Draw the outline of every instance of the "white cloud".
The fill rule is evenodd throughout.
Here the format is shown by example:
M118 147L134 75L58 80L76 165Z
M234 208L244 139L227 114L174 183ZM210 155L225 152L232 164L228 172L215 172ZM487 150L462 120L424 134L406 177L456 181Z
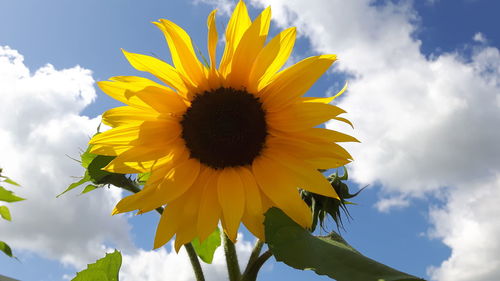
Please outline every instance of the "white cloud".
M500 197L500 173L492 179L479 181L472 186L465 186L449 195L447 206L443 209L437 208L431 211L431 219L435 226L431 233L432 236L443 240L444 243L452 249L451 257L442 263L440 267L433 267L429 269L429 274L434 280L447 281L467 281L471 280L494 281L499 280L500 272L500 260L498 254L500 250L500 225L497 220L500 212L500 205L497 201Z
M193 4L198 4L202 3L213 6L218 9L218 11L224 15L230 15L234 8L235 4L236 3L231 1L225 0L193 0Z
M18 255L24 250L35 252L46 258L57 259L64 264L80 268L101 256L105 248L104 243L112 241L115 245L125 248L132 246L128 233L130 228L125 218L109 216L112 207L122 194L118 189L94 191L84 196L76 196L77 192L70 193L60 198L54 198L70 183L75 180L70 176L81 176L83 172L79 164L67 156L78 157L80 149L85 149L87 140L96 130L99 120L81 116L80 112L95 99L94 81L90 71L77 66L69 69L57 70L49 64L32 73L24 64L22 55L7 46L0 46L0 152L0 165L6 174L20 183L22 187L16 189L16 193L28 200L9 205L13 218L13 222L0 221L1 239L9 242Z
M473 39L475 41L481 43L487 43L487 40L483 33L479 32L478 32L474 34Z
M134 254L124 254L120 280L127 281L143 280L154 281L162 281L166 279L173 281L187 281L194 280L194 275L186 251L182 247L178 254L171 247L172 243L169 243L169 250L164 247L154 251L137 250ZM227 271L223 247L219 247L215 252L212 264L208 264L202 263L204 274L207 281L227 280ZM238 238L238 243L235 244L240 266L243 270L254 246L251 242L244 240L243 234L239 233Z
M404 197L405 196L392 196L394 197L389 197L383 198L378 201L375 206L380 212L388 213L391 210L395 208L402 208L407 207L411 204L410 203L409 199Z
M317 53L337 53L340 59L336 68L352 77L348 91L339 101L339 105L348 111L347 117L354 123L356 130L346 132L355 134L363 143L346 146L356 160L350 167L351 178L362 184L380 183L385 197L376 206L385 212L391 207L404 207L412 197L437 196L445 201L445 208L433 210L430 214L445 214L431 222L437 230L435 235L452 249L452 256L439 267L431 270L434 280L500 280L500 273L496 269L500 251L493 245L492 250L484 254L472 243L459 243L482 238L482 243L493 241L499 234L497 222L482 215L472 229L460 219L459 204L462 193L478 199L488 185L492 191L488 194L490 200L484 200L479 204L467 204L470 213L479 213L483 208L493 214L498 213L497 207L500 194L495 191L499 182L492 180L500 169L500 130L500 54L497 48L487 46L477 35L475 39L482 45L471 45L472 56L466 57L457 52L427 57L420 52L420 42L414 35L417 29L418 16L411 6L411 2L377 2L366 0L350 1L318 0L311 3L298 0L255 0L256 5L272 5L275 22L283 26L297 26L299 34L308 38ZM483 270L473 270L468 261L467 255L477 258ZM331 122L328 127L346 131L347 127ZM467 275L460 275L462 268L469 271ZM465 229L457 234L457 229Z

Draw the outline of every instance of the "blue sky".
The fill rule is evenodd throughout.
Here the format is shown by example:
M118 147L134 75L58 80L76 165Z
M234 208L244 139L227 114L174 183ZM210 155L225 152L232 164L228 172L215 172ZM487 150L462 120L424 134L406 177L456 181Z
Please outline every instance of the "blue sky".
M356 160L350 167L353 189L370 184L356 199L358 205L349 207L353 220L345 224L344 236L354 246L366 255L403 271L434 280L500 280L500 244L487 239L500 234L500 225L490 218L500 211L496 203L500 197L498 150L494 144L500 139L497 122L500 117L500 34L497 29L500 22L495 12L500 9L500 4L492 0L376 1L311 1L304 7L303 1L272 1L274 33L286 26L297 25L300 36L292 60L329 51L341 57L339 63L311 89L310 94L324 95L341 88L344 79L350 79L350 90L337 103L348 111L347 117L354 121L355 130L342 129L362 139L362 143L349 146ZM80 260L76 257L102 256L107 248L122 247L128 253L130 262L146 261L158 265L162 257L183 271L185 256L173 257L169 249L155 256L147 254L151 247L158 218L156 214L102 218L110 213L112 205L121 195L119 190L100 190L85 196L77 196L75 192L55 201L54 196L82 170L64 154L75 156L98 123L98 114L119 104L106 96L92 84L116 75L140 75L125 60L120 50L156 55L169 60L169 52L161 32L149 22L162 18L172 20L187 30L202 51L206 49L206 16L216 5L220 7L218 22L219 33L228 19L224 9L231 1L116 1L34 1L4 1L0 10L0 46L5 47L0 56L24 57L24 62L0 61L0 73L8 74L20 68L8 68L15 64L30 70L27 75L40 90L18 83L29 81L16 74L0 80L10 86L0 90L4 108L0 106L0 164L8 175L22 183L23 187L18 193L29 200L12 206L13 223L0 222L0 237L12 245L19 261L0 256L0 274L23 280L65 280L63 276L72 277L76 269L95 260ZM309 272L300 272L273 261L264 268L258 280L329 280ZM252 237L245 231L240 251L246 256ZM64 87L53 89L46 77L64 82ZM253 18L258 12L263 0L249 5ZM36 73L48 64L56 69ZM178 274L169 280L186 280ZM78 245L80 232L85 242Z

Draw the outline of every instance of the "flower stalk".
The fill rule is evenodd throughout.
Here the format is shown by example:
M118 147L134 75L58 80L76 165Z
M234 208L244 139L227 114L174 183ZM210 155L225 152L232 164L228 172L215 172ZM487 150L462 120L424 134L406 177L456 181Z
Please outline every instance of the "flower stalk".
M231 241L224 231L221 231L221 236L223 243L228 271L229 281L240 281L241 279L241 274L240 270L237 256L234 243Z
M204 275L197 255L191 243L186 243L188 244L184 244L184 248L185 248L187 252L197 281L205 281Z

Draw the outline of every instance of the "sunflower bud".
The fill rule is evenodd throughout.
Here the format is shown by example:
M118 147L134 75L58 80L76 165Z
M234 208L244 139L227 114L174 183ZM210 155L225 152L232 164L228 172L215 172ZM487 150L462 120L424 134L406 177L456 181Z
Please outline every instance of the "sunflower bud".
M301 196L304 201L312 210L313 222L311 228L312 232L316 229L318 222L323 229L324 227L325 218L329 215L335 222L338 228L343 228L342 216L341 215L341 210L343 211L345 216L349 219L351 217L347 208L347 204L356 204L346 200L346 199L350 199L358 195L364 188L355 193L350 194L348 185L344 182L348 180L347 170L344 166L344 174L341 176L338 175L338 170L327 178L331 185L338 195L339 199L328 197L310 192L302 189L300 191Z

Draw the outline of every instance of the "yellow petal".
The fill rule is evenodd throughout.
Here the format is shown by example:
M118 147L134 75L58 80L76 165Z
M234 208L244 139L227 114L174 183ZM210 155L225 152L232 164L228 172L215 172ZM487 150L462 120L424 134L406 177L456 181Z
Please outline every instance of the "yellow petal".
M131 65L135 68L140 71L144 71L148 72L152 74L165 83L169 86L173 88L182 93L186 93L188 88L183 79L176 69L167 63L158 59L145 55L130 53L124 50L123 51L125 56Z
M103 123L112 127L117 127L117 126L146 121L151 121L155 120L159 117L159 113L154 111L139 109L134 107L128 106L123 106L111 109L107 111L102 115L102 119Z
M193 239L197 237L196 222L197 221L191 221L186 216L185 220L192 222L190 223L184 223L180 226L176 235L175 243L174 247L176 252L178 253L180 249L183 245L188 243L192 241Z
M155 146L168 144L179 136L181 132L181 127L178 122L169 120L157 120L155 121L145 121L141 123L126 125L117 127L96 135L89 141L89 144L118 145L151 145Z
M158 195L161 199L160 202L165 202L159 205L167 204L172 201L176 199L187 191L191 187L198 176L200 169L200 161L193 159L188 159L170 170L166 175L164 180L158 187Z
M158 112L163 113L177 113L181 115L184 113L187 108L187 106L179 95L170 89L167 88L163 89L156 87L147 87L142 90L132 94L136 96L149 106L151 108Z
M321 98L315 97L306 97L301 99L305 102L316 102L323 103L327 104L330 103L336 98L343 94L346 90L348 86L348 83L346 82L343 88L336 94L330 97Z
M160 22L153 23L160 28L163 32L167 41L175 68L182 74L182 76L190 81L192 85L200 87L205 81L204 76L205 78L203 66L198 59L194 50L191 39L187 32L173 22L164 19L160 19Z
M251 171L247 168L240 168L239 173L244 186L245 194L245 211L242 220L245 225L250 232L260 239L264 239L264 220L262 202L261 197L261 193L258 187L254 176Z
M151 195L151 190L149 191L143 190L139 192L129 196L125 197L118 202L114 209L112 214L114 215L120 213L129 212L140 208L141 202L143 199Z
M353 128L354 128L353 124L347 119L346 119L342 117L335 117L331 119L335 119L335 120L343 122L349 125Z
M283 31L272 39L261 51L256 58L250 73L248 84L250 92L257 93L266 86L274 75L287 61L292 51L296 37L296 29L294 26Z
M220 173L218 183L218 194L219 204L221 205L226 234L234 243L236 240L237 233L245 208L245 193L243 184L236 168L225 168Z
M349 163L352 157L346 150L337 144L333 143L317 142L310 142L291 138L281 137L268 137L267 144L269 148L277 147L282 150L299 159L302 159L306 162L312 164L315 168L322 169L329 169L338 167Z
M207 20L208 34L208 42L207 42L211 68L214 69L216 66L216 49L218 41L218 34L216 26L215 15L217 10L213 10L209 15Z
M270 128L281 131L299 131L311 128L321 124L331 119L332 119L345 112L343 109L330 104L302 102L298 102L281 109L283 110L267 112L266 116L266 120Z
M109 156L116 156L125 151L131 148L132 148L132 146L126 145L118 145L120 146L112 145L113 146L107 145L91 145L90 148L89 152L95 154Z
M316 81L320 77L327 71L330 66L336 59L336 55L322 55L305 59L286 69L276 75L267 87L262 90L261 97L263 99L264 105L268 111L276 111L287 105L292 103L307 92L307 91Z
M256 57L262 49L267 37L269 29L271 17L271 10L269 6L260 14L245 32L235 50L232 61L231 73L229 75L229 85L233 88L237 89L242 88L246 89L248 86L248 78Z
M333 198L339 198L334 189L325 177L314 167L301 160L292 156L285 151L282 151L278 148L271 148L266 150L265 155L266 156L282 165L283 170L288 170L290 180L292 180L298 184L300 188L307 190L314 193Z
M215 229L221 216L221 207L218 200L218 196L217 187L219 176L219 172L214 170L206 169L210 171L205 181L206 183L203 189L203 192L201 198L197 224L198 233L200 241L204 241Z
M219 69L219 70L225 78L230 70L231 62L234 52L239 43L240 39L251 24L251 20L248 14L246 6L244 2L240 0L236 6L230 19L227 26L225 35L226 37L226 45Z
M181 246L192 241L197 235L197 223L200 204L201 195L203 187L202 185L204 177L206 174L206 169L203 170L191 188L180 198L175 201L183 201L183 209L182 213L177 215L182 216L184 223L181 224L176 235L175 250L178 252Z
M169 151L162 146L158 147L142 146L133 147L128 150L123 152L114 159L105 167L102 169L110 172L127 174L132 173L138 173L149 172L154 165L164 157L168 157Z
M252 170L256 180L260 189L273 203L276 206L282 210L296 222L304 227L310 227L312 222L311 211L305 203L300 197L298 189L299 185L294 179L290 177L290 172L280 164L273 160L263 156L258 157L260 158L255 159L252 165Z
M183 211L183 202L178 200L166 206L160 219L156 232L154 243L154 250L162 246L168 242L174 235L177 231L179 227L182 223L185 223L182 216L178 215Z
M336 131L323 128L311 128L303 130L294 132L290 132L272 131L272 134L298 139L314 142L325 142L329 143L334 142L361 142L354 137L343 133L341 133Z

